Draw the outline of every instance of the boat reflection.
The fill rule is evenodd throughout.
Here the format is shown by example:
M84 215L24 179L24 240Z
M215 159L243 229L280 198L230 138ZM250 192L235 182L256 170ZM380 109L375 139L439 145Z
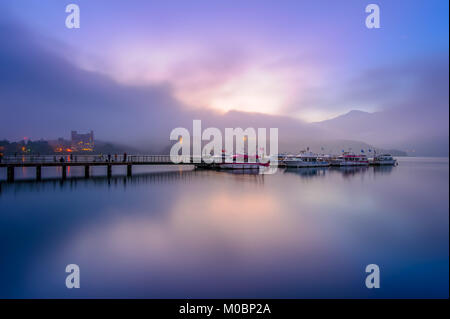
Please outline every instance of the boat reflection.
M344 178L348 177L352 177L358 175L364 175L369 172L370 168L371 167L365 166L342 166L340 167L330 167L330 171L341 173Z
M257 169L230 169L228 170L218 170L218 172L231 174L238 175L259 175L260 173L261 172Z
M324 176L327 172L327 168L321 167L317 167L319 168L286 168L283 173L290 173L299 175L302 177L315 177Z
M358 175L363 175L368 173L375 174L390 174L394 168L394 166L375 166L371 167L365 166L347 166L335 167L331 167L313 168L288 168L284 169L284 173L295 174L300 176L306 178L322 177L328 174L340 174L344 177L350 177Z
M374 166L373 169L374 173L381 174L390 174L394 168L396 166L388 165L381 165L379 166Z

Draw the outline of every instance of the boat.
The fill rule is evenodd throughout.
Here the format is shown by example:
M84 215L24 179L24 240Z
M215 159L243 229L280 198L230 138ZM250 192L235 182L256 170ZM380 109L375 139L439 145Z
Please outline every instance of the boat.
M223 162L217 164L217 167L221 169L258 169L261 167L267 167L270 165L270 161L265 163L261 162L258 155L250 156L246 154L242 155L236 154L238 155L229 155L223 156ZM227 158L228 160L230 162L227 162Z
M291 155L289 155L286 153L281 153L277 155L277 158L278 162L282 162L284 158L285 158Z
M375 155L371 162L372 165L397 165L397 160L393 158L394 157L390 154L381 154L379 155Z
M359 155L356 155L352 153L348 152L344 152L344 153L331 161L331 165L334 166L368 166L369 162L367 156L363 154Z
M330 165L330 162L325 160L318 155L311 152L301 152L301 153L295 156L289 156L283 159L283 164L287 167L294 167L298 168L303 167L325 167Z

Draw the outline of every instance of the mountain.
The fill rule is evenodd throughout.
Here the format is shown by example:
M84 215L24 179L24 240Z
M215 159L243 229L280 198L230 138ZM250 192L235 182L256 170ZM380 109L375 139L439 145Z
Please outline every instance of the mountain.
M372 113L354 110L331 119L319 122L311 123L315 127L324 130L336 138L343 139L359 140L386 149L399 149L405 151L410 155L421 156L449 156L448 124L445 126L440 123L432 123L426 113L420 114L412 114L406 110L402 109L396 109L392 110L376 112ZM422 132L421 129L427 127Z
M341 154L342 150L358 153L363 150L367 153L369 149L381 152L388 152L398 156L406 156L407 152L394 148L382 148L375 144L367 143L358 134L354 134L351 139L346 137L350 134L336 134L338 128L324 123L323 127L315 123L309 123L289 117L236 111L230 111L224 114L216 115L210 114L206 120L201 120L202 131L208 127L218 127L223 134L225 128L229 127L234 128L240 127L244 129L250 127L256 128L261 127L269 128L273 127L278 128L278 151L281 153L290 153L295 154L302 150L309 148L312 152L323 153ZM181 126L186 127L192 134L192 119L187 117ZM167 144L161 149L161 153L165 154L169 152L174 142L167 140ZM352 120L354 116L364 116L364 112L354 111L348 115ZM155 149L155 147L146 146L144 150L148 152L147 149ZM345 116L343 118L336 121L346 120ZM329 123L334 124L331 120ZM197 118L205 118L200 116Z

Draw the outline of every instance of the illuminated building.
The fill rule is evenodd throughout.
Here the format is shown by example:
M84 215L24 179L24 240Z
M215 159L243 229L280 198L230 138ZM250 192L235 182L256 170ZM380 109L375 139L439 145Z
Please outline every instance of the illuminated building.
M78 134L77 131L71 131L71 148L70 146L71 151L93 151L94 149L94 134L92 130L91 129L90 133L82 134Z

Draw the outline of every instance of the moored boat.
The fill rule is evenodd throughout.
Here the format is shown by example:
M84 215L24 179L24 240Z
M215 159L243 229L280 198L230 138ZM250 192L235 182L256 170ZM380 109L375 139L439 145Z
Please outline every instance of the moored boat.
M372 165L397 165L397 160L393 158L394 157L390 154L381 154L379 155L375 155L371 162Z
M270 162L262 163L258 155L248 156L250 155L231 155L233 156L227 155L229 156L224 156L224 161L221 163L217 163L217 167L221 169L258 169L261 167L268 167L270 164Z
M318 155L311 152L301 152L301 153L295 156L293 156L287 157L283 159L283 164L287 167L293 167L297 168L304 167L325 167L330 165L330 162L323 159L318 156Z
M332 159L331 165L334 166L365 166L369 165L369 162L367 156L363 154L359 155L356 155L352 153L348 152L344 152L344 153L333 160Z

